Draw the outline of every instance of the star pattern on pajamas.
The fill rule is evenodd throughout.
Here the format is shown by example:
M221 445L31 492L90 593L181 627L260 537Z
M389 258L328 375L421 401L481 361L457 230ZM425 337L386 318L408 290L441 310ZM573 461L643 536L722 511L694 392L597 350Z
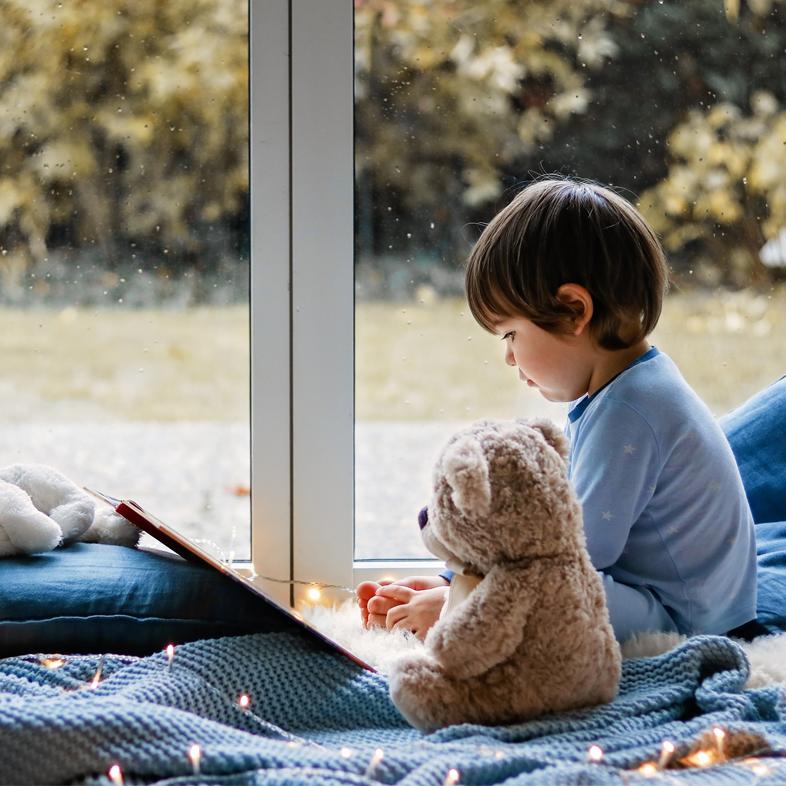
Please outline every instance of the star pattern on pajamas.
M604 511L602 514L602 518L607 521L612 519L613 518L613 514L609 511Z
M630 444L625 444L624 447L624 451L626 455L632 455L636 451L636 447L634 445Z

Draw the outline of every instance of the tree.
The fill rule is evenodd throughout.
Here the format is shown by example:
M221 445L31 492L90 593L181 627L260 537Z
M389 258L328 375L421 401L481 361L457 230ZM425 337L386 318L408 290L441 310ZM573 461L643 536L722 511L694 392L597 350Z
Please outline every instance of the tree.
M97 250L108 269L138 248L170 260L170 266L193 262L205 234L245 213L248 188L248 60L246 3L217 0L123 0L52 2L44 0L0 0L0 245L6 267L40 261L53 249Z
M768 272L757 263L758 245L784 225L776 207L786 174L777 146L779 107L786 106L786 19L783 0L751 0L743 4L721 0L552 3L499 1L487 3L366 0L358 2L357 31L359 46L357 88L359 247L379 255L420 246L435 256L461 260L468 245L462 230L468 222L487 220L506 196L504 189L521 185L534 173L558 171L614 184L633 200L646 191L649 215L665 233L678 271L712 265L714 279L740 283L749 274L763 278ZM748 178L747 204L738 206L746 219L697 233L695 216L658 213L651 190L669 178L674 159L668 145L675 129L718 107L736 106L746 114L759 93L775 104L765 125L771 142L749 158L759 162ZM710 188L697 153L689 163L680 157L682 169L697 167L697 188ZM685 240L689 223L693 239L681 245L669 227L683 226Z
M640 208L663 238L667 248L674 251L694 248L693 263L705 279L739 286L766 283L771 275L760 259L760 249L768 238L775 237L786 225L786 111L779 111L779 103L770 93L762 91L753 95L751 110L747 114L734 104L720 103L705 111L694 110L669 136L670 164L666 178L640 196ZM719 268L717 260L725 260L727 264Z
M579 59L590 69L599 68L617 50L602 22L608 14L627 13L626 3L615 0L489 0L481 4L470 0L434 3L423 0L356 0L356 127L360 241L380 252L402 240L402 218L415 244L434 244L435 226L449 249L463 242L458 236L466 208L489 203L503 191L499 173L512 161L550 139L557 124L585 111L590 97L586 87L587 71L576 66ZM370 203L379 206L375 216L362 212ZM373 224L375 239L367 237Z

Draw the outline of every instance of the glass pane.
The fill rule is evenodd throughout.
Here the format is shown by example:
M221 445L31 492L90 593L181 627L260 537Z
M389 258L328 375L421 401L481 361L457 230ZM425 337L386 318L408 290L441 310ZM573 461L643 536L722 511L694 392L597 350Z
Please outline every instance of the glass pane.
M786 326L786 91L782 77L786 36L783 2L769 0L747 3L605 0L476 3L469 0L357 0L356 6L356 559L426 556L415 523L418 508L429 500L431 465L445 438L461 423L481 417L510 418L544 413L562 424L566 410L521 387L515 371L504 366L502 346L475 325L463 302L463 263L481 228L527 180L554 171L611 184L639 207L660 234L669 258L674 283L652 342L673 356L686 378L716 414L721 414L785 372L786 350L781 337Z
M0 345L4 371L0 384L1 463L42 462L53 466L77 482L117 496L131 497L189 536L212 540L238 558L250 556L249 441L248 13L246 0L158 1L83 0L69 3L7 0L0 4Z

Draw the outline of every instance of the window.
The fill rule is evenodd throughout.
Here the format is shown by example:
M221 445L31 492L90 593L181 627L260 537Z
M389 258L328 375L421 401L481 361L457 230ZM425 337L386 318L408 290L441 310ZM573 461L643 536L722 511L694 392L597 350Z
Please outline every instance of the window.
M112 494L135 498L194 538L211 541L226 554L241 559L250 555L249 369L248 8L243 0L104 2L33 4L11 0L0 5L0 346L4 372L0 387L4 463L36 461L53 465L77 481Z
M362 577L438 569L420 544L414 517L429 495L431 462L445 437L467 419L544 414L561 421L563 412L522 388L502 362L501 346L474 325L462 302L462 263L481 227L525 180L543 171L575 174L611 183L639 204L664 239L676 282L655 337L715 412L722 413L782 373L784 315L784 116L782 3L548 1L474 3L467 0L294 0L122 3L112 0L88 16L64 3L43 10L18 1L0 6L0 340L6 372L0 384L6 462L41 460L103 490L135 496L171 523L252 561L260 575L350 585ZM284 600L301 596L272 582L268 589Z
M442 443L461 423L482 417L508 418L544 414L562 424L565 408L551 405L518 383L515 370L504 367L502 347L475 325L463 301L463 263L481 228L521 185L539 174L555 172L611 183L641 208L663 239L675 281L652 342L673 356L685 376L716 414L724 413L782 374L786 359L783 346L786 213L782 184L786 166L786 95L781 78L785 35L782 3L669 2L505 2L360 0L355 3L356 275L356 560L427 558L415 522L418 509L429 500L431 465Z

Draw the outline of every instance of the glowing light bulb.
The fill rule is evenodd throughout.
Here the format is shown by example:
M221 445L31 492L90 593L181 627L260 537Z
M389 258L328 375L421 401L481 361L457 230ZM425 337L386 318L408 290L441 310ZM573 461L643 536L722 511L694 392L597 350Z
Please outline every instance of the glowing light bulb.
M724 758L724 742L726 734L722 728L718 727L714 727L712 731L716 742L717 751L720 758Z
M646 762L639 767L638 770L639 773L648 778L657 775L658 771L657 767L654 763L650 762Z
M200 774L201 756L201 749L198 744L194 744L190 747L188 756L191 762L194 774Z
M377 748L374 753L370 761L365 773L366 777L370 777L375 769L379 764L382 760L384 756L384 752L381 748Z
M250 705L250 697L246 694L242 694L238 700L238 704L241 709L247 709Z
M90 686L91 688L95 688L99 685L101 678L105 660L105 655L102 654L99 659L97 669L91 681Z
M310 586L307 591L306 595L309 601L313 602L317 602L321 599L322 595L321 590L316 586Z
M124 781L121 769L118 764L114 764L108 771L108 775L114 786L123 786Z
M594 763L598 763L602 761L604 755L603 751L601 747L597 745L592 745L588 750L587 757L588 761Z
M341 756L344 758L349 758L353 755L354 751L351 749L347 747L342 747L340 751Z
M694 755L693 759L698 767L705 767L709 766L712 762L712 758L708 751L700 750Z
M170 643L167 646L165 650L168 662L167 667L168 670L171 670L172 664L174 658L175 650L174 645Z
M443 786L455 786L459 781L460 777L459 772L454 768L450 768L443 783Z
M48 669L55 670L61 668L65 663L65 659L61 657L57 656L47 657L41 658L39 662Z
M658 764L658 769L662 769L666 767L675 750L675 746L671 741L665 740L662 744Z

